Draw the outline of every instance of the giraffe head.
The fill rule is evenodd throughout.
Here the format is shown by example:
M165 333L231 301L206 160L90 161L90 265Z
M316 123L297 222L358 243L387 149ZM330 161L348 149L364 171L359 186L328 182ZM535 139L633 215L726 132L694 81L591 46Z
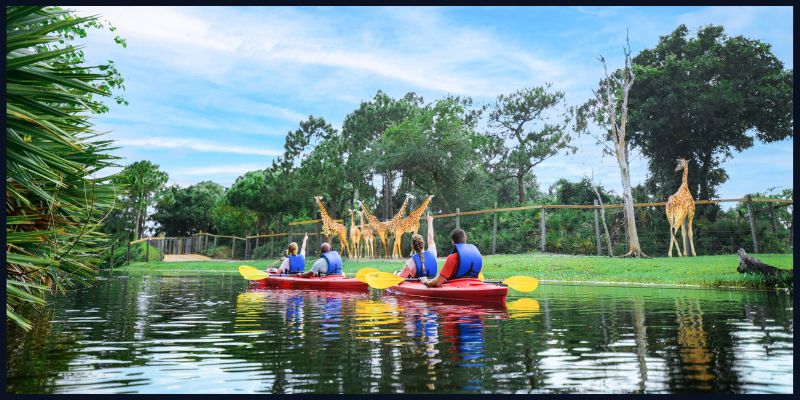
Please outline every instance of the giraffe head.
M681 158L676 160L677 161L677 165L675 171L676 172L682 170L687 167L688 167L688 160L685 158Z

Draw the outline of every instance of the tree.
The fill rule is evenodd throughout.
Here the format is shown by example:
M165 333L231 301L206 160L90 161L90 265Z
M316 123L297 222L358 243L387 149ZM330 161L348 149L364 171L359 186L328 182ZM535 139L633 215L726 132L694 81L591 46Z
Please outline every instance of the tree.
M232 206L226 203L224 198L220 198L214 207L211 212L211 218L218 233L223 235L242 236L252 232L257 222L257 217L256 213L245 208Z
M371 101L361 103L358 109L347 115L343 123L342 134L344 149L345 177L359 192L363 196L371 194L372 188L370 184L374 179L374 175L380 175L382 179L381 195L383 203L383 218L388 219L394 214L393 193L393 186L397 176L395 169L376 169L373 165L375 160L381 159L383 155L378 145L386 130L393 125L403 122L415 108L422 106L424 100L413 92L408 93L400 99L393 99L382 91L378 91Z
M415 193L421 196L434 193L434 204L443 204L445 209L452 210L455 206L468 207L479 202L482 196L492 194L490 190L484 191L476 190L486 179L480 163L480 146L485 138L475 132L475 116L467 107L472 104L470 100L448 97L412 111L406 120L387 129L378 147L384 156L374 161L377 169L401 171L410 191L413 187Z
M6 7L6 106L7 112L6 205L7 319L29 331L31 324L22 314L24 305L44 305L46 293L59 292L72 285L92 283L101 254L108 248L108 237L99 230L104 218L114 206L115 195L111 177L102 175L105 168L116 167L117 157L111 156L112 141L97 138L101 135L92 130L91 116L109 110L101 99L113 97L112 91L124 89L122 79L111 62L97 66L86 65L84 51L72 46L76 37L85 37L88 28L104 28L94 17L80 17L58 7ZM125 103L125 99L116 96L118 103Z
M122 188L125 194L122 198L124 207L130 210L130 214L133 218L134 222L133 226L134 230L133 235L134 239L142 239L144 232L144 226L147 219L147 209L153 204L155 195L157 193L163 189L168 179L168 174L160 170L158 165L146 160L135 162L125 167L121 173L114 180L115 184Z
M261 229L265 228L265 222L268 217L270 211L277 211L272 209L271 205L280 202L277 198L280 194L276 187L272 185L270 173L272 169L264 170L250 171L239 177L236 180L226 193L226 200L227 204L248 209L254 212L257 216L257 223L252 228Z
M605 78L599 82L598 89L593 90L594 98L589 100L579 108L576 129L580 132L585 132L595 137L598 143L604 145L604 152L615 157L619 167L623 190L623 198L625 221L629 250L625 257L645 257L639 242L636 226L632 192L630 181L629 150L630 145L627 136L629 92L634 83L635 78L630 55L630 47L629 42L624 49L625 65L623 70L616 71L613 75L609 76L605 60L602 56L598 57L604 69ZM596 136L587 129L590 120L601 126L604 130L604 136Z
M216 232L211 213L224 196L226 190L220 185L210 181L203 181L185 188L174 185L163 191L157 200L155 207L156 211L152 216L152 220L157 223L156 232L165 234L169 236L188 236L200 232Z
M675 31L661 38L655 48L644 50L633 59L637 83L630 91L630 142L649 159L650 185L662 199L673 193L679 184L682 176L674 173L674 159L686 157L695 169L689 173L689 188L700 199L715 198L717 186L728 179L722 164L736 152L752 147L756 139L767 143L793 137L793 71L784 69L784 64L773 55L770 44L741 36L731 37L725 36L723 27L711 25L700 28L692 39L686 25L680 25Z
M525 176L536 166L564 150L574 153L576 148L570 145L571 137L565 130L570 122L572 112L564 105L564 93L560 91L548 92L551 86L549 83L544 86L521 89L509 95L499 95L489 115L489 126L497 131L489 134L497 140L499 152L498 161L492 166L497 180L516 178L518 189L518 201L522 204L525 200Z

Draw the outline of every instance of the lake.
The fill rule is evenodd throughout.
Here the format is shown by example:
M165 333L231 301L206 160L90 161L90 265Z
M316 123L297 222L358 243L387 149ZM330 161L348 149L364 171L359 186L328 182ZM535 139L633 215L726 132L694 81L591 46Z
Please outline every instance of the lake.
M772 291L717 290L575 286L544 283L523 298L511 291L506 305L483 305L387 295L377 291L354 293L252 288L237 274L153 274L132 272L102 275L95 286L50 299L52 306L36 318L36 329L27 335L10 326L7 341L7 391L14 393L391 393L687 393L710 392L737 393L793 393L793 305L791 295Z

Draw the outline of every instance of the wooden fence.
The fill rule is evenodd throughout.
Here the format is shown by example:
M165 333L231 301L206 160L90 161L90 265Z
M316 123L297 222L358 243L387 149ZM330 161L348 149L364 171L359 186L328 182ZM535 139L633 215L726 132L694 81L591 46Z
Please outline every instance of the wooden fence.
M321 219L314 220L295 221L288 223L289 232L271 233L254 235L236 236L218 235L207 233L200 233L187 237L151 237L128 242L128 262L130 262L131 245L138 243L145 242L158 249L163 254L176 254L207 253L209 249L216 250L218 246L230 245L230 253L215 255L231 259L253 259L257 248L269 244L269 250L258 255L268 259L282 255L287 243L294 241L306 234L313 240L307 247L307 254L318 254L318 246L322 242ZM498 220L497 213L516 212L530 210L539 210L539 250L545 253L547 240L546 210L571 209L594 210L594 232L597 255L603 254L598 209L622 209L624 204L560 205L539 204L526 206L497 208L461 212L458 208L452 213L430 214L434 219L453 218L455 228L461 228L461 216L492 214L492 225L490 254L496 254ZM774 227L775 223L774 208L793 205L793 200L768 198L755 198L747 196L741 198L706 200L696 200L695 205L716 204L730 202L746 202L754 253L759 253L759 240L757 234L754 203L770 203L769 212ZM650 203L634 203L634 208L649 207L664 207L667 202L654 202ZM149 259L149 246L147 246L145 259ZM347 225L343 220L339 219L334 221ZM376 236L376 250L380 245ZM421 231L426 229L425 224L421 224ZM301 229L309 225L314 225L309 229ZM279 245L275 244L275 239L279 239Z

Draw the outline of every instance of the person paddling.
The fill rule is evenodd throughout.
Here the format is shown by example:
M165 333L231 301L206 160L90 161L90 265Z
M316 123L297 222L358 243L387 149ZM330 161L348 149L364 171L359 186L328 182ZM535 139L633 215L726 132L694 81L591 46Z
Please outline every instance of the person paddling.
M406 262L402 270L395 273L397 275L404 278L422 277L433 278L437 275L437 250L434 239L433 221L433 217L428 215L426 219L428 226L428 249L424 251L425 245L425 241L421 235L415 233L412 237L412 246L413 254Z
M277 272L280 274L294 274L303 273L305 266L305 253L308 234L306 233L303 239L302 246L298 254L298 246L296 242L291 242L288 246L285 257L284 257L280 266Z
M332 250L331 245L325 241L320 248L322 254L319 260L315 261L310 271L300 274L300 276L305 277L318 276L322 274L329 275L340 275L345 276L345 275L342 269L343 263L341 257L338 252Z
M466 243L466 233L461 229L454 229L451 234L451 240L453 247L451 253L447 258L440 272L433 279L421 278L421 282L430 287L440 286L448 280L463 278L477 278L482 269L482 257L478 249L475 245Z

